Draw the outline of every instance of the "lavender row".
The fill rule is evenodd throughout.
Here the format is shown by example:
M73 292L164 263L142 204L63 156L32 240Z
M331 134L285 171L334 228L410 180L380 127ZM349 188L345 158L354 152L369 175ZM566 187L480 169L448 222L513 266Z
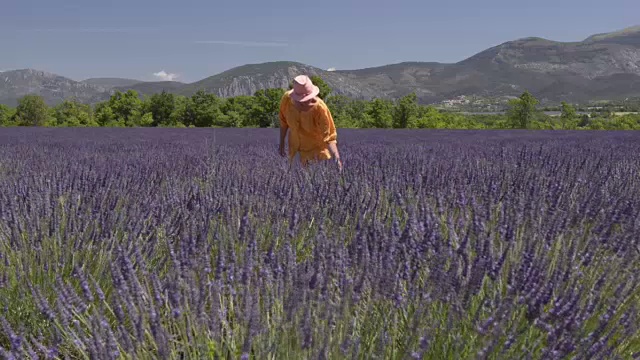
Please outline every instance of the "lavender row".
M0 135L0 295L4 300L0 345L7 358L86 356L91 358L158 357L330 358L360 356L368 358L492 358L630 358L640 352L638 326L640 243L640 168L638 136L631 133L570 133L345 131L340 143L347 171L340 175L329 163L304 171L289 168L276 154L271 131L259 129L205 130L32 130L17 129Z

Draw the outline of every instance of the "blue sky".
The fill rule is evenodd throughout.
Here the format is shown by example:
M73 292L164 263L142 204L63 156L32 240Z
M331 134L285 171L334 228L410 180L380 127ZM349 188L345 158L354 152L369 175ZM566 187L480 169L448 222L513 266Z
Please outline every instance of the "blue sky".
M494 45L521 37L538 36L560 41L581 40L592 34L612 31L640 24L640 0L611 0L594 3L583 0L566 0L508 1L504 0L370 1L272 1L116 0L112 1L76 0L0 0L0 69L36 68L80 80L90 77L123 77L144 80L165 79L192 82L242 64L282 60L298 61L323 68L353 69L406 61L427 61L456 62Z

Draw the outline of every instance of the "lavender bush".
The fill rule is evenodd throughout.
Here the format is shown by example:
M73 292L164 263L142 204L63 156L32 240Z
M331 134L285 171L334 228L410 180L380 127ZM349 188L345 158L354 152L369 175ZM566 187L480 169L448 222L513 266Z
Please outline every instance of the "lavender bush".
M302 172L277 156L277 129L17 129L0 131L0 354L5 358L178 359L227 358L256 359L355 358L378 359L564 359L629 359L639 357L640 243L640 134L632 132L529 132L342 130L339 139L346 170L340 175L330 162Z

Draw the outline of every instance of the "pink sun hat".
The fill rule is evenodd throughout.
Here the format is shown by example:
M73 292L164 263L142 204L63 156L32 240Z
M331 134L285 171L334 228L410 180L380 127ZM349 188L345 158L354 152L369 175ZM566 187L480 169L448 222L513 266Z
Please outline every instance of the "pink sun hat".
M305 75L300 75L295 77L293 83L293 90L290 95L293 100L300 102L304 102L318 95L320 91L319 87L313 84L311 79Z

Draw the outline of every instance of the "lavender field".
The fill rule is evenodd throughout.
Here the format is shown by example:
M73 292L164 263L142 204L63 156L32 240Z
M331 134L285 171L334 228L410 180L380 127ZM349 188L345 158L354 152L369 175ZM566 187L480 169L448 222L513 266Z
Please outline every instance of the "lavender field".
M302 171L277 155L278 129L59 129L8 128L0 131L0 357L10 359L446 359L640 359L640 132L357 130L339 129L338 140L345 167L341 175L331 162Z

